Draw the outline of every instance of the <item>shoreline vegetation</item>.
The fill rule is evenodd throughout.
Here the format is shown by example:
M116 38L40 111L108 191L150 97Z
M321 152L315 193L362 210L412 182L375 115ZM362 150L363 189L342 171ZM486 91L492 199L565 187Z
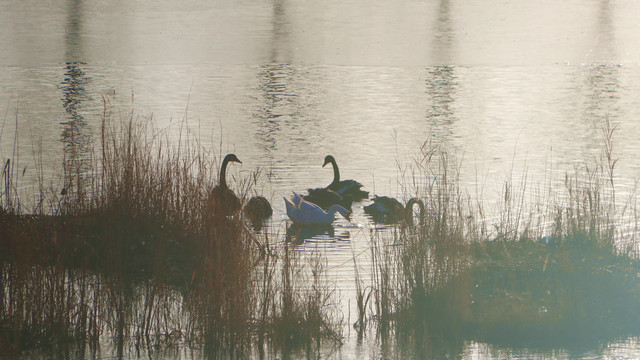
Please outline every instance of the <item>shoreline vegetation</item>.
M24 213L16 185L19 172L6 162L0 203L0 354L15 354L34 349L47 352L96 351L104 340L112 340L119 358L125 355L131 345L149 349L187 346L205 353L207 357L244 358L248 353L314 351L317 341L340 342L340 329L329 316L333 294L313 275L322 264L300 264L297 254L265 233L257 234L248 225L242 212L233 217L215 216L207 212L206 195L218 183L216 158L190 140L174 146L161 133L149 128L150 120L137 118L132 112L126 120L114 120L106 102L96 149L84 154L67 153L63 194L45 193L42 179L39 187L42 191L33 214ZM256 172L251 179L241 179L239 195L244 204L250 196L252 181L257 181L260 173Z
M44 186L44 175L39 174L39 192L32 210L27 212L16 187L20 173L9 158L4 164L0 197L0 356L39 350L67 355L97 352L105 341L111 340L120 358L133 348L153 352L189 347L209 358L284 357L320 358L342 346L345 321L339 311L337 289L324 281L322 254L302 257L282 235L254 231L241 212L233 217L215 217L207 213L205 199L217 181L217 158L190 140L175 144L132 112L125 120L115 119L107 100L95 148L82 154L73 153L84 146L70 146L65 158L64 183L54 191ZM527 184L505 183L497 217L488 220L485 205L477 203L461 189L452 156L427 142L410 170L402 175L408 189L425 203L426 215L412 224L401 224L386 234L370 229L370 281L355 277L357 320L353 325L360 339L373 331L380 343L395 342L399 357L420 358L459 357L467 339L515 347L550 348L589 346L640 335L640 263L632 247L621 245L621 218L638 219L634 201L616 204L612 139L615 129L606 121L603 126L603 156L597 164L582 167L565 176L562 194L541 196L530 209L525 205ZM233 181L244 205L263 173L258 169L251 177ZM354 256L356 275L361 265Z

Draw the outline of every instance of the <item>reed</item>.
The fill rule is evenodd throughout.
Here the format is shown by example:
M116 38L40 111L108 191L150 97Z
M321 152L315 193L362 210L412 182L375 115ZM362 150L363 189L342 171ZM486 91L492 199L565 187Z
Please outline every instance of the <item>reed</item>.
M124 119L118 116L105 96L105 109L94 148L83 154L66 153L63 195L41 189L35 213L28 213L16 190L18 173L10 160L5 165L0 203L0 353L15 355L24 350L35 349L65 353L75 349L83 353L86 346L95 349L105 340L111 340L120 356L125 356L131 345L151 351L186 345L203 351L207 357L244 358L271 346L278 352L291 352L300 347L310 349L324 342L335 343L339 336L332 314L334 290L324 286L320 280L323 269L318 263L312 266L311 288L294 273L295 256L279 241L275 241L266 233L254 233L241 212L231 217L214 216L207 211L206 197L217 181L219 157L204 150L195 139L187 136L176 145L165 132L152 127L153 119L140 117L131 111ZM236 190L244 203L264 172L258 170L245 179L234 179ZM74 166L76 158L83 158L82 166Z
M513 223L508 230L514 235L512 242L505 239L473 244L472 251L474 261L469 272L474 288L470 295L475 298L473 313L466 321L474 327L473 335L479 338L521 346L524 339L539 346L553 346L577 344L592 346L611 339L636 333L640 330L636 324L640 316L635 310L640 299L636 277L630 275L640 269L640 264L631 249L622 243L624 222L633 221L625 213L630 211L628 204L633 202L628 199L622 207L617 204L614 169L617 161L613 156L612 139L616 128L606 121L602 125L603 148L601 158L594 164L584 164L565 174L563 184L538 226L529 226L534 222L529 220L523 230Z
M116 117L107 99L95 148L84 154L67 153L63 195L46 187L41 179L31 207L18 193L21 170L10 160L4 163L0 200L0 354L14 355L31 348L66 353L96 348L108 338L122 358L130 348L169 349L186 346L201 350L209 358L240 358L278 354L285 358L302 357L321 358L329 347L339 347L343 337L335 287L326 282L323 256L307 253L305 258L278 234L256 233L241 213L226 218L207 213L206 196L217 181L219 155L208 152L189 136L175 144L164 131L153 128L153 118L137 117L132 110L124 119ZM602 127L603 155L595 164L582 165L562 177L561 186L533 192L525 173L518 184L508 179L491 217L489 207L460 189L459 165L451 154L426 142L413 164L401 170L403 192L424 200L427 215L412 224L403 223L387 234L371 230L371 283L364 286L355 257L358 337L374 322L384 349L394 339L410 350L407 357L432 358L459 352L466 339L520 345L517 339L540 339L536 345L552 343L567 332L590 342L639 332L639 264L632 247L621 244L622 222L637 219L633 199L621 202L614 183L616 163L613 150L615 126L606 121ZM232 182L243 203L267 171L260 170ZM598 324L596 334L584 334L591 324Z
M622 206L617 205L614 169L617 162L613 155L614 127L606 120L602 126L603 154L594 165L584 164L565 174L559 187L550 187L544 192L532 191L525 172L517 185L511 180L505 182L502 195L497 204L496 216L487 217L487 206L460 190L458 169L452 156L436 146L426 143L412 166L401 170L407 190L424 201L427 215L413 226L403 224L387 236L372 232L372 285L379 333L384 336L395 335L401 349L411 349L409 357L424 358L447 356L461 352L465 340L486 341L515 346L531 345L555 347L577 343L592 345L628 334L637 334L640 315L636 310L640 299L636 274L640 264L629 247L622 244L622 221L633 221L633 200L626 200Z
M451 156L437 147L424 145L421 151L421 156L415 162L412 177L420 176L423 185L417 188L417 195L425 201L426 216L413 226L404 226L400 228L396 247L393 253L398 290L395 299L396 331L400 339L411 339L417 356L430 357L435 356L429 352L439 347L433 344L443 338L452 339L458 336L453 326L458 319L444 315L451 313L447 309L456 308L455 314L466 311L458 299L464 298L464 287L450 287L451 280L460 277L468 267L470 261L468 251L469 239L476 235L470 232L469 210L466 206L459 185L457 169L450 164Z

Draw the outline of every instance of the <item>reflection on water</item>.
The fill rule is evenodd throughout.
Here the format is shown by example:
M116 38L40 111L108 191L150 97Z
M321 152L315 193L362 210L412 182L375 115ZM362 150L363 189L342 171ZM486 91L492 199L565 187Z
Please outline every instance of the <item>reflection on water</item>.
M620 86L618 78L619 66L615 65L600 64L590 65L586 74L584 90L586 99L584 105L583 116L585 120L595 125L602 121L603 118L607 117L615 123L625 110L620 108L618 104L620 97Z
M592 52L593 61L599 63L607 63L610 58L616 54L616 41L615 26L612 18L615 9L613 3L609 0L600 0L596 18L597 20L594 32L595 45L593 49L589 50Z
M287 225L286 230L286 240L299 245L311 240L318 242L319 241L324 242L347 241L350 239L351 235L349 229L340 227L336 228L336 226L329 224L330 225L306 226L300 226L292 223Z
M283 0L275 0L273 4L272 21L272 34L270 39L272 43L270 48L271 52L268 63L273 64L283 64L291 62L291 48L289 34L290 30L289 29L290 24L287 15L287 2Z
M292 103L296 95L287 93L286 81L291 70L287 71L287 66L281 64L263 65L259 78L260 82L259 89L263 91L263 108L259 109L255 116L258 122L257 127L257 137L261 144L264 144L266 152L269 153L276 150L277 142L281 128L279 117L287 115L291 117L291 114L280 113L282 108L288 108L287 104Z
M83 104L92 100L88 95L86 89L92 79L84 72L87 67L83 59L82 0L68 0L65 39L65 56L67 60L64 69L64 79L60 84L63 95L62 102L67 115L67 120L60 123L62 127L61 140L64 146L64 176L63 193L73 194L75 189L84 189L83 178L83 173L89 170L89 147L90 135L87 128L87 123L83 115ZM76 195L82 198L83 194L77 193Z
M439 134L442 138L438 140L444 143L453 135L453 126L456 121L455 105L457 81L456 76L456 67L450 66L439 66L428 69L427 77L425 82L426 92L428 96L428 105L425 116L428 122L433 128L443 130Z
M90 135L87 129L87 123L82 113L82 103L89 101L85 88L90 80L86 75L82 67L86 64L69 62L65 68L65 79L61 83L61 88L63 92L63 105L67 115L67 120L61 123L62 127L61 140L64 145L64 165L65 175L64 186L70 193L72 188L76 187L79 189L83 189L82 178L82 174L88 170L89 162L89 147Z
M455 40L455 36L454 27L451 23L451 7L450 0L440 0L438 4L437 18L434 27L433 50L435 63L441 65L451 64L454 58L453 47Z

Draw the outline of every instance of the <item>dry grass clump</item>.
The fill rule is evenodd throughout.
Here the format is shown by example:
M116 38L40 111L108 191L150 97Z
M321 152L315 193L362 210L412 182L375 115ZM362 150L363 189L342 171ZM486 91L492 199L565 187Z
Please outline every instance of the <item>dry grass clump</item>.
M317 276L311 290L300 291L301 282L295 278L288 255L281 261L282 246L273 245L266 233L256 234L248 225L241 212L233 216L217 216L207 211L206 197L217 181L216 157L206 152L192 138L183 139L176 145L161 131L151 128L151 119L138 118L132 113L124 120L115 119L105 98L105 110L95 147L81 168L66 161L64 193L48 201L43 193L35 215L18 212L15 184L16 171L9 169L3 173L4 187L0 197L0 307L0 354L16 354L23 350L36 348L64 352L73 347L96 346L107 338L113 340L121 357L131 343L151 349L186 345L202 349L210 357L242 357L264 348L267 339L278 351L338 337L330 319L332 291L321 286ZM240 179L233 182L243 204L251 190L251 180ZM47 213L41 204L47 202L52 205ZM272 275L282 267L282 279Z
M488 219L483 204L471 201L459 190L456 169L450 166L451 157L436 147L424 145L421 156L410 170L415 193L424 201L427 215L414 226L402 225L388 239L374 234L372 275L373 310L381 333L394 333L404 349L410 348L410 356L419 358L444 356L439 352L459 353L466 338L515 346L569 346L576 343L593 345L640 332L639 322L640 284L637 278L640 263L628 248L619 246L620 220L633 210L628 205L616 206L614 179L615 160L612 155L612 136L615 128L606 122L602 130L604 146L602 158L596 165L580 167L564 177L564 188L549 190L545 198L525 201L528 191L525 179L516 192L511 182L506 183L497 216ZM365 292L359 290L360 303L365 304Z
M272 318L268 334L274 347L281 350L284 356L291 356L299 349L304 349L308 357L315 353L318 357L324 341L333 346L341 344L341 330L335 319L336 315L334 312L336 308L335 289L327 284L322 278L324 271L323 259L318 255L311 256L308 262L302 266L299 252L286 245L283 250L280 271L280 280L278 284L277 298L272 304Z
M550 245L530 241L505 244L498 242L474 245L473 250L475 262L469 272L470 281L473 286L467 299L469 311L463 320L466 327L465 336L484 341L511 346L560 347L582 347L593 348L618 338L637 335L640 331L640 314L637 310L640 303L640 283L636 275L640 269L640 261L624 255L618 255L583 238L576 238L566 242Z
M621 232L631 200L620 206L616 202L616 190L614 182L614 169L617 162L613 157L612 139L615 129L607 120L602 127L603 151L600 160L594 165L583 165L564 177L564 192L554 196L542 222L533 228L531 221L523 222L525 226L511 224L507 230L514 236L493 241L472 244L473 263L469 271L472 287L467 300L469 311L464 321L468 337L515 346L556 347L575 345L593 347L611 340L640 333L640 314L637 310L640 303L640 283L637 278L640 262L629 248L621 245Z
M373 320L383 341L393 335L402 345L398 349L405 349L407 342L411 344L411 356L421 358L437 356L430 352L440 347L433 345L438 339L456 337L454 323L458 319L448 316L456 311L443 311L447 309L464 309L460 303L469 289L449 286L453 280L462 278L470 263L469 239L475 239L478 226L469 214L469 210L458 186L457 170L450 165L450 155L426 142L421 149L421 155L410 169L404 170L404 174L410 174L408 181L413 187L411 196L419 198L424 202L425 210L424 216L414 219L413 223L402 222L392 232L390 236L374 231L371 238L372 278L370 287L366 288L356 279L358 315L357 325L360 333ZM374 316L367 317L368 306Z
M451 156L437 147L431 147L426 144L422 149L421 156L415 163L415 168L412 176L422 179L422 183L416 190L419 196L424 202L426 214L414 227L407 226L400 229L393 252L398 291L395 297L396 332L400 341L410 341L417 356L436 356L431 352L442 347L434 345L445 338L454 339L458 336L455 330L457 323L465 310L461 300L465 297L467 290L462 286L451 287L452 279L463 279L470 262L469 253L469 240L476 238L476 228L459 187L457 168L451 166Z

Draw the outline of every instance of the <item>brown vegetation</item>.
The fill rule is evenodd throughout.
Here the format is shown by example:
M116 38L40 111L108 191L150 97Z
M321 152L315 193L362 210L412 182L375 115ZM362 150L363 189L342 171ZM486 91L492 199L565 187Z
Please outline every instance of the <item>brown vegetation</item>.
M43 190L33 214L24 215L16 190L16 172L7 162L0 204L0 354L14 354L34 348L66 352L73 348L97 347L100 341L112 339L121 356L129 342L139 346L168 347L187 344L204 350L208 357L245 357L248 353L262 352L267 345L276 352L290 351L301 346L315 346L326 339L336 341L339 337L327 314L331 306L332 291L318 286L307 289L303 279L290 276L295 254L285 251L287 244L271 242L267 234L258 234L249 228L241 212L233 216L221 216L207 212L207 196L217 182L215 156L206 152L191 138L175 146L160 132L149 128L151 122L131 115L124 121L114 120L106 101L98 145L82 168L72 166L74 161L66 162L64 191L58 197ZM249 180L238 179L234 184L244 204L250 189ZM295 340L283 334L296 334ZM281 269L282 277L274 276Z

